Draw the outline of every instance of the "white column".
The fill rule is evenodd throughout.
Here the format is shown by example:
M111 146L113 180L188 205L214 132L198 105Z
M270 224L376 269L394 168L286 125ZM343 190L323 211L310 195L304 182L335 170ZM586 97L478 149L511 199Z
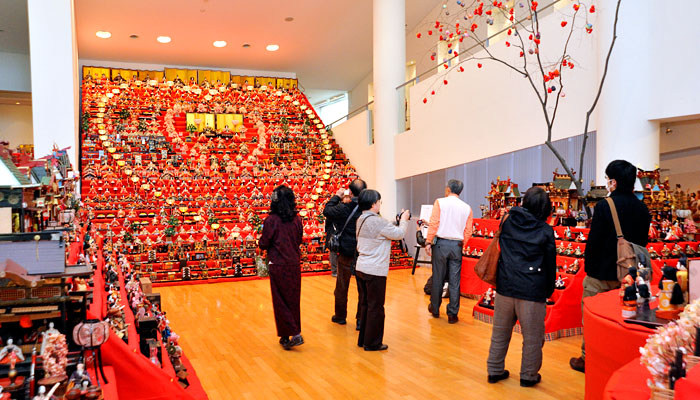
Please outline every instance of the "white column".
M402 129L403 91L395 88L404 82L405 72L405 0L373 0L373 69L374 111L373 120L374 126L376 185L376 189L382 194L382 214L389 218L393 217L397 209L395 170L395 137Z
M78 152L78 132L79 122L77 45L75 33L74 0L27 0L28 13L32 98L33 130L35 157L39 158L49 154L56 143L59 149L70 147L68 154L71 162L76 169L80 166L76 156Z
M645 170L650 170L659 166L659 123L650 121L652 100L652 83L654 79L652 69L655 53L641 49L639 44L650 43L654 34L649 27L654 25L653 10L654 5L650 2L631 2L623 1L620 7L617 31L618 36L611 58L604 88L597 108L596 181L600 186L605 184L605 168L609 162L618 159L624 159ZM594 27L598 43L598 78L602 76L604 64L612 37L616 1L597 3L597 20Z

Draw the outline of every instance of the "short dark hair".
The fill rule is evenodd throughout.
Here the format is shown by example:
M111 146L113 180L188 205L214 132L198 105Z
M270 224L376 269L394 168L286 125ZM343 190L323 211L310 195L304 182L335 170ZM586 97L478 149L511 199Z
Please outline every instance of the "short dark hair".
M608 164L605 170L605 173L609 179L615 179L617 183L617 187L616 190L620 190L620 192L633 192L637 176L637 168L629 162L625 160L614 160Z
M293 220L297 214L295 195L292 189L283 185L276 187L271 195L270 214L278 215L281 218L283 222L289 222Z
M353 196L357 197L363 190L367 188L366 182L359 178L352 181L349 187L353 195Z
M462 191L464 186L462 182L462 181L455 179L451 179L447 182L447 186L452 194L460 195Z
M538 219L544 221L552 214L552 205L548 193L542 188L538 186L533 186L526 191L523 198L522 206Z
M381 195L378 191L370 189L365 189L360 192L358 200L358 205L360 210L363 211L369 210L375 203L381 199Z

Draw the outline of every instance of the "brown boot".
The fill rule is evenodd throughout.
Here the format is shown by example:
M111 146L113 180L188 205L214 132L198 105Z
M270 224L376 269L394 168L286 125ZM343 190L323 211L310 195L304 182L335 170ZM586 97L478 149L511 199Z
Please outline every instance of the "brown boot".
M585 373L585 360L581 357L570 358L570 367L574 370L584 373Z

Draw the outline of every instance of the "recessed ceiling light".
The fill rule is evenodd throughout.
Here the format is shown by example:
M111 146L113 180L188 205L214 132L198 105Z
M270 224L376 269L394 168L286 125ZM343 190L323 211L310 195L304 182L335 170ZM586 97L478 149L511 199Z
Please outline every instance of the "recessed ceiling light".
M133 34L129 36L130 38L135 39L139 37L138 35L134 34Z
M284 20L287 22L291 22L295 19L292 17L286 17Z
M107 31L97 31L96 34L97 37L101 38L106 39L111 37L111 33Z
M247 43L245 43L241 46L244 48L248 48L252 46L251 45Z
M171 42L171 38L168 36L158 36L157 39L158 42L163 43L167 43Z
M17 102L14 104L19 105L20 105L20 102Z
M279 49L279 45L275 44L270 44L266 46L266 50L269 51L273 52L278 50Z
M228 42L220 40L218 41L214 41L213 44L214 47L224 47L228 44L226 43Z

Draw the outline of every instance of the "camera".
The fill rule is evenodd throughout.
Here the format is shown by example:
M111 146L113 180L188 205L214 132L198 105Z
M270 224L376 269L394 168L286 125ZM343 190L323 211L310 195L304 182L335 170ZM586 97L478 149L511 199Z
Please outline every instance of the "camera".
M396 223L394 224L398 226L400 223L400 221L402 213L398 213L396 216L395 222ZM409 216L409 220L412 216L410 210L407 210L403 212L408 212Z

